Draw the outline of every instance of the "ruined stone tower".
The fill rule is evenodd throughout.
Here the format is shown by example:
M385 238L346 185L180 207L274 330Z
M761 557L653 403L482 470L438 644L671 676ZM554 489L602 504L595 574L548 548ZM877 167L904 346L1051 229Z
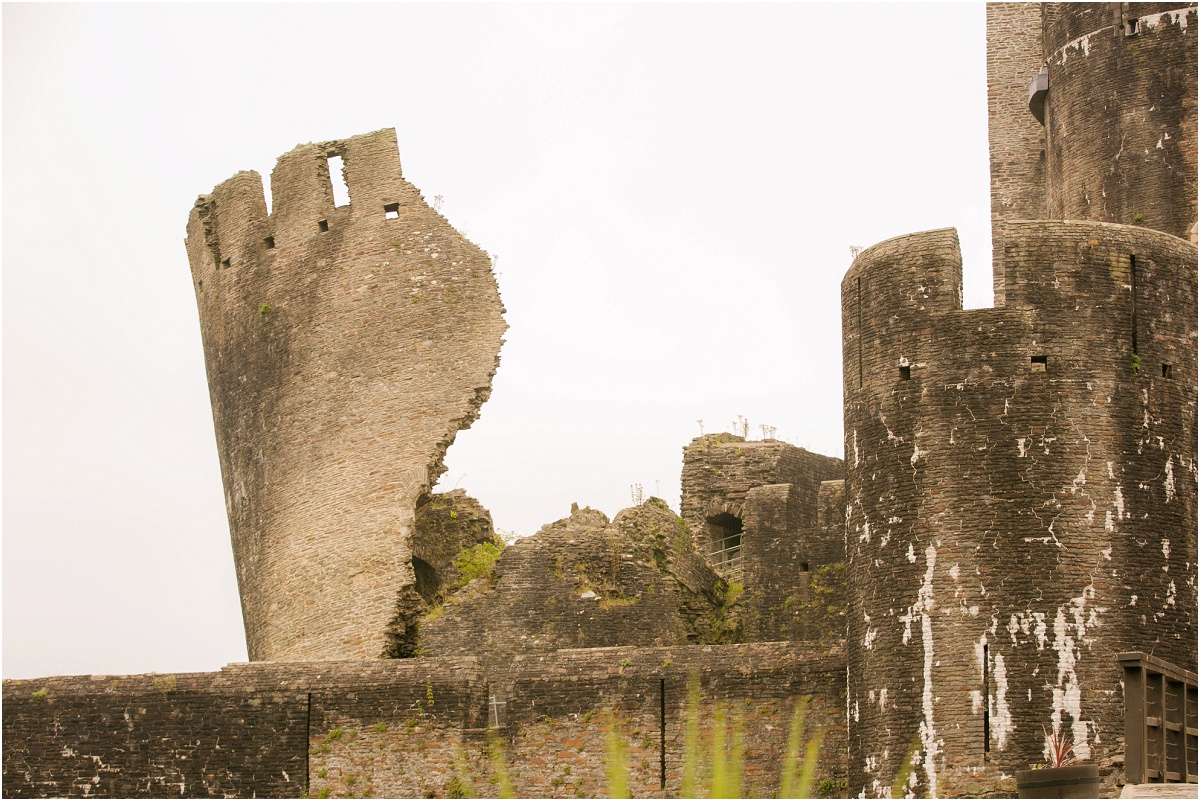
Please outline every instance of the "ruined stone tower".
M1195 223L1196 6L1096 4L989 5L989 84L996 309L962 310L960 249L953 230L924 232L883 242L860 253L842 284L847 529L849 762L850 794L886 792L909 765L908 787L919 795L980 795L1031 764L1044 761L1043 732L1065 732L1105 776L1123 757L1123 701L1117 653L1138 650L1196 669L1196 482L1197 478L1196 247L1182 238Z
M273 211L268 215L260 175L241 171L198 200L188 220L187 246L198 308L249 653L251 660L306 660L404 655L414 639L411 625L423 603L414 588L411 541L415 504L444 470L442 459L457 432L471 424L489 393L504 330L503 311L488 255L457 233L402 176L393 129L337 141L299 146L280 158L272 174ZM336 207L329 164L341 158L350 202Z

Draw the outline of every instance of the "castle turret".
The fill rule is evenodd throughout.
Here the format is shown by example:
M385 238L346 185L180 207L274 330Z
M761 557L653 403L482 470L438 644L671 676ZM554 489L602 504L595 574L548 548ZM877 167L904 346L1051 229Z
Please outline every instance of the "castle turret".
M974 795L1008 789L998 782L1043 760L1043 731L1068 734L1080 756L1099 762L1104 775L1123 757L1119 652L1141 650L1195 670L1197 588L1196 581L1196 247L1178 238L1145 228L1094 222L1010 222L1003 233L1004 308L961 310L961 259L954 230L931 231L889 240L861 252L842 283L846 465L850 793L887 791L910 763L909 787L919 795Z
M1003 305L1002 222L1039 218L1085 220L1141 225L1189 239L1197 222L1197 4L1182 2L1139 3L989 3L987 8L989 133L996 304Z
M254 661L405 656L415 642L412 623L423 610L411 563L414 506L444 470L442 458L458 431L470 425L489 393L504 329L502 307L488 256L456 232L402 176L394 131L389 129L345 140L300 146L280 158L272 176L273 211L268 215L260 176L241 172L198 200L188 221L187 247L196 295L250 659ZM342 161L350 203L336 206L330 165Z

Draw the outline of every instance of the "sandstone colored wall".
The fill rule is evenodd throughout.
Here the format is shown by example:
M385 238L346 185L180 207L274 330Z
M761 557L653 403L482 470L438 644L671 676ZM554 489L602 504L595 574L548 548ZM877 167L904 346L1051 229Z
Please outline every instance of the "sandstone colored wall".
M1197 7L1195 3L1158 2L1150 3L1052 3L1054 13L1046 15L1043 34L1043 58L1050 74L1046 108L1046 129L1049 152L1047 176L1050 219L1094 220L1127 224L1138 223L1185 239L1197 218ZM1127 36L1126 25L1136 18L1138 33Z
M607 793L606 756L611 711L616 709L634 796L678 796L682 777L690 678L697 678L700 724L708 730L719 706L731 721L740 720L745 742L746 789L771 796L778 783L795 699L812 694L806 737L825 731L820 772L827 794L840 794L845 775L844 654L777 643L741 646L601 649L521 657L505 687L494 686L478 660L453 658L232 665L217 673L167 676L61 677L3 684L4 793L14 797L198 797L215 796L322 797L498 797L500 776L507 774L517 797L593 797ZM489 725L489 698L498 692L509 700Z
M251 660L300 660L401 655L413 646L408 624L424 604L414 589L411 546L416 501L443 473L442 458L459 430L470 425L489 392L506 323L488 255L458 234L402 176L394 131L389 129L334 142L302 145L280 158L271 178L272 212L267 214L261 178L254 172L241 172L198 200L188 220L187 247L196 294L249 652ZM335 208L328 159L341 156L351 202Z
M912 789L918 794L963 795L1012 791L1006 776L1043 759L1043 727L1073 736L1079 756L1098 762L1108 787L1121 778L1123 727L1118 651L1143 650L1193 670L1196 656L1196 248L1180 239L1145 228L1094 223L1010 222L1003 235L1007 307L961 311L961 265L956 234L948 229L892 239L862 252L842 282L846 463L850 792L872 794L891 785L907 755L917 755Z

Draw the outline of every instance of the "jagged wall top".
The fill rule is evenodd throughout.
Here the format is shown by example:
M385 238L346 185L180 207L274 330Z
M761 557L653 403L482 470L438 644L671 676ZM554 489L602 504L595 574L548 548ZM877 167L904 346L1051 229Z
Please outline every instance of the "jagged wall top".
M385 130L344 140L299 146L280 158L272 176L273 210L267 215L261 181L254 172L240 172L198 200L189 217L187 244L197 302L251 659L363 658L405 650L422 603L414 588L410 541L415 503L444 469L442 460L457 431L470 425L489 393L504 329L503 311L488 255L457 233L402 176L394 131ZM328 158L341 155L351 202L335 206Z

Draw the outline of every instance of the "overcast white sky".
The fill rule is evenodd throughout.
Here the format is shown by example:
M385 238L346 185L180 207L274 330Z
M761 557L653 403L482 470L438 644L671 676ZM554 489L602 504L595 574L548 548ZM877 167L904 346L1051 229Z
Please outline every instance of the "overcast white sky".
M3 676L12 679L54 674L211 670L246 658L198 321L182 237L193 200L242 168L269 174L276 157L296 145L396 127L405 175L463 232L495 256L510 329L491 397L478 421L450 450L444 487L462 486L488 506L498 527L526 535L567 514L572 501L614 514L628 504L634 482L678 508L681 448L698 433L726 430L737 415L777 427L777 437L821 453L842 456L839 283L850 262L849 248L928 228L957 226L964 245L968 306L991 305L984 7L973 5L190 5L5 5L3 11Z

